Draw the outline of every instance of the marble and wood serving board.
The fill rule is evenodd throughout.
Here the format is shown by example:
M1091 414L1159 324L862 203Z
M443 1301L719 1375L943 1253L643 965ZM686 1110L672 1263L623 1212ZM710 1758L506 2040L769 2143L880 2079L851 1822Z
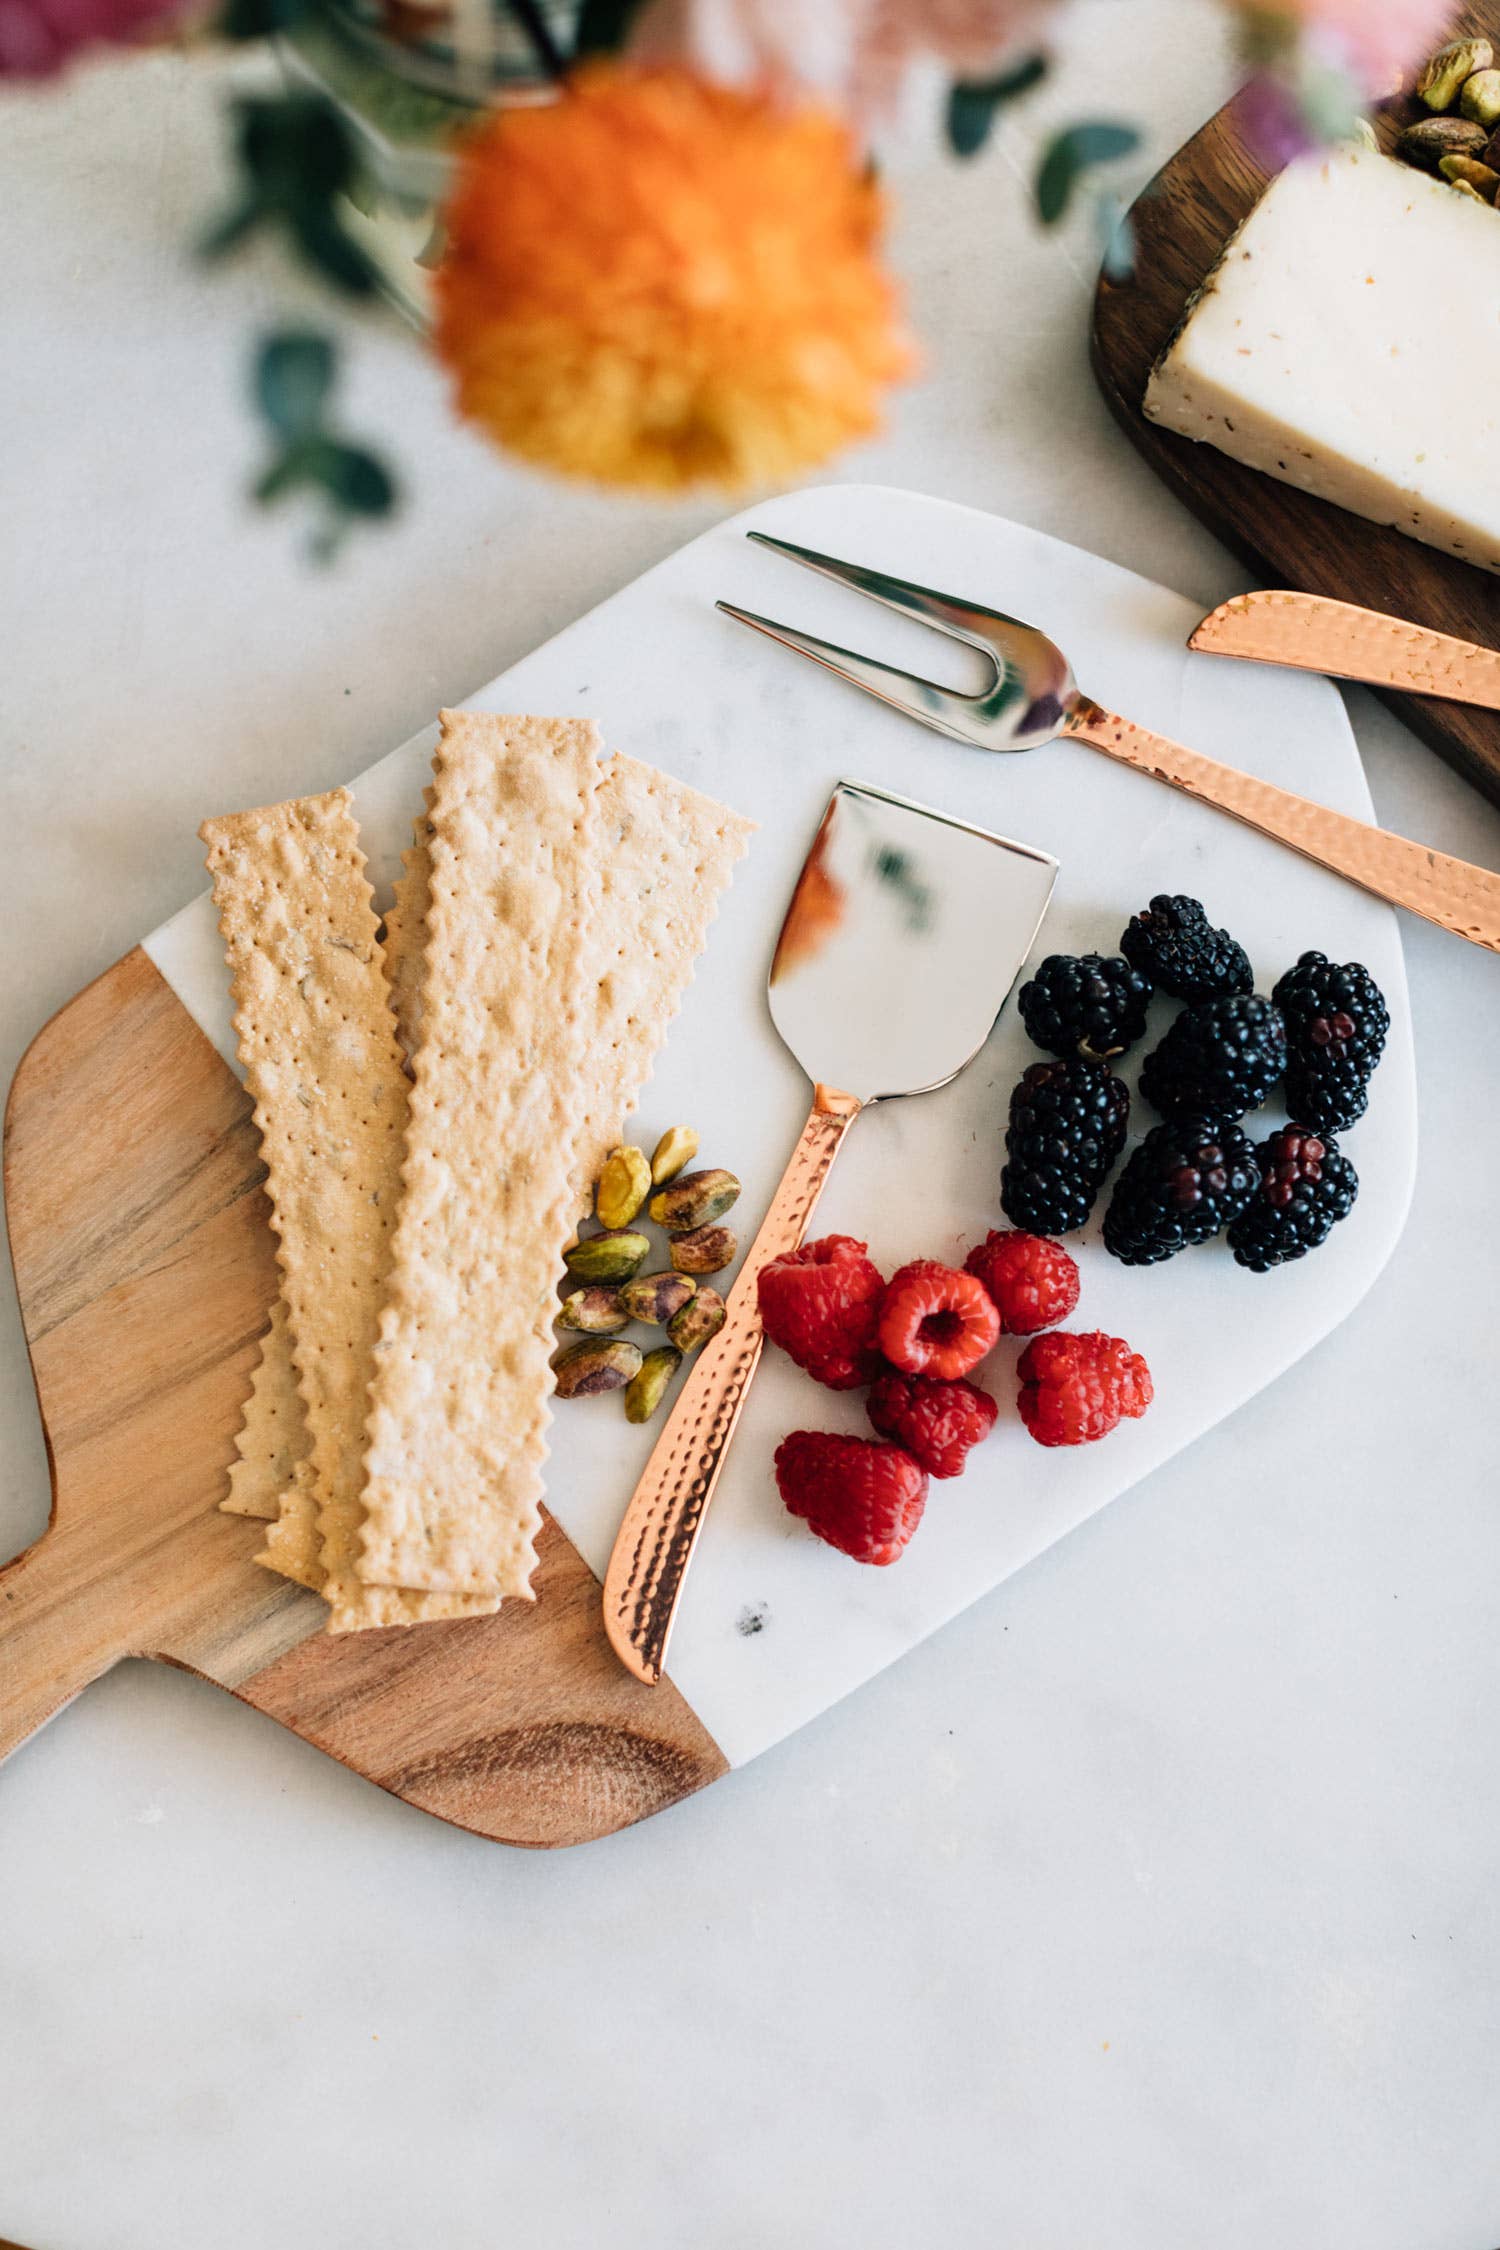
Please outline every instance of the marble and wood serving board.
M1102 393L1120 425L1156 473L1249 568L1256 583L1337 597L1486 646L1500 645L1500 577L1383 526L1376 525L1147 420L1141 408L1151 368L1229 237L1258 201L1270 175L1247 139L1234 102L1222 109L1165 164L1132 208L1137 248L1134 274L1121 281L1100 277L1093 310L1092 361ZM1500 713L1437 699L1390 692L1384 698L1409 727L1493 801L1500 803ZM1390 150L1404 124L1427 111L1403 96L1388 104L1374 119L1381 145ZM1500 42L1500 0L1482 0L1463 9L1456 28Z
M614 1663L601 1628L597 1579L654 1432L631 1429L611 1398L558 1410L536 1599L486 1619L330 1639L319 1602L253 1565L258 1526L219 1512L241 1405L276 1283L260 1159L233 1052L221 946L206 892L77 997L41 1031L17 1072L7 1116L4 1186L18 1289L53 1466L54 1521L39 1543L0 1573L0 1756L123 1655L151 1656L211 1678L384 1787L450 1821L513 1844L558 1845L604 1834L665 1807L767 1747L880 1669L1244 1401L1326 1334L1371 1285L1400 1234L1414 1173L1415 1106L1409 1013L1395 916L1345 885L1212 812L1072 744L992 758L922 730L715 613L716 594L952 678L954 648L747 543L748 523L1034 619L1061 641L1094 696L1205 751L1366 818L1371 804L1339 693L1324 681L1187 653L1194 605L1132 573L1004 520L906 493L854 485L779 497L699 538L478 693L475 707L595 714L611 743L710 790L761 823L638 1114L643 1136L690 1121L708 1161L741 1173L745 1224L769 1198L805 1111L805 1087L767 1020L763 978L785 900L832 783L847 775L1054 851L1062 872L1037 951L1112 950L1128 914L1159 889L1197 891L1247 944L1263 989L1305 947L1366 961L1390 997L1394 1028L1370 1113L1349 1139L1366 1185L1354 1215L1314 1260L1262 1278L1245 1275L1219 1244L1146 1272L1122 1269L1086 1234L1079 1324L1128 1336L1153 1365L1158 1400L1147 1417L1076 1453L1037 1449L1014 1416L1014 1344L1002 1343L984 1374L1002 1404L998 1430L960 1482L934 1486L925 1526L897 1568L863 1569L817 1543L780 1508L769 1473L775 1442L800 1425L861 1430L859 1400L823 1394L773 1355L764 1367L702 1542L674 1644L671 1685L643 1690ZM1010 1007L975 1065L943 1092L874 1110L851 1138L819 1214L818 1228L860 1234L887 1269L913 1254L952 1258L995 1223L1006 1096L1030 1054ZM431 735L409 743L352 784L377 883L389 883L425 778Z

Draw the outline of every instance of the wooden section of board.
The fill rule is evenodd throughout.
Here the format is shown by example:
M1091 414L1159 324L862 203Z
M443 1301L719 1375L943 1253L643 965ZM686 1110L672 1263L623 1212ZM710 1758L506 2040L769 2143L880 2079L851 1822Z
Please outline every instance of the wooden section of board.
M1133 207L1138 248L1134 278L1124 282L1099 281L1091 347L1096 378L1116 418L1147 461L1193 512L1247 564L1260 583L1331 595L1482 644L1500 644L1500 578L1346 512L1147 421L1140 409L1151 367L1222 248L1263 191L1268 175L1247 146L1231 103L1171 159ZM1385 698L1411 728L1495 802L1500 803L1500 714L1444 701L1390 693ZM1500 42L1500 0L1466 8L1463 26ZM1418 106L1402 100L1376 122L1387 148Z
M217 1681L381 1786L454 1823L509 1843L549 1847L601 1836L673 1803L726 1770L722 1753L674 1689L642 1690L615 1662L602 1633L599 1584L554 1521L544 1526L535 1603L508 1603L496 1617L334 1638L322 1633L323 1604L252 1563L264 1527L220 1512L239 1414L277 1281L260 1158L245 1092L139 949L72 1001L41 1033L18 1068L7 1111L4 1174L11 1251L53 1472L53 1520L42 1540L0 1573L0 1758L122 1655L156 1657Z

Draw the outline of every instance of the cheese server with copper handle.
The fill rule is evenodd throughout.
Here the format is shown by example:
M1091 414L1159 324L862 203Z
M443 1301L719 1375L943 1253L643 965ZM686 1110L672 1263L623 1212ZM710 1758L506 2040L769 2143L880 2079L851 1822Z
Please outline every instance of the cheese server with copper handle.
M1058 869L1052 857L879 790L844 781L832 796L794 890L771 962L767 999L775 1028L814 1086L808 1120L727 1301L724 1324L694 1361L626 1512L604 1579L604 1621L609 1641L628 1670L646 1685L659 1683L684 1580L762 1350L757 1278L766 1264L799 1246L843 1140L862 1112L877 1103L934 1090L952 1081L983 1047L1043 920Z

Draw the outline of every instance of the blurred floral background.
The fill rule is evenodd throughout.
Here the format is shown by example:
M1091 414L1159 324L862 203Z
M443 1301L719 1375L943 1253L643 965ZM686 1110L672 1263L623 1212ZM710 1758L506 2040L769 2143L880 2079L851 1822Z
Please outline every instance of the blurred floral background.
M402 314L446 369L457 411L498 445L545 470L624 490L753 492L797 479L879 427L903 384L943 343L913 334L886 253L888 150L927 137L956 165L976 155L1048 75L1048 40L1069 0L493 0L226 0L206 14L200 0L0 0L0 77L28 81L41 102L73 67L125 67L142 42L268 43L279 72L273 89L234 95L225 112L238 185L227 207L205 210L193 245L208 265L268 236L326 292L327 320L275 323L253 341L251 391L266 434L257 498L311 503L315 552L329 556L352 524L388 514L399 498L400 431L352 437L339 420L339 308L381 297ZM1201 0L1231 19L1243 58L1245 119L1269 162L1345 133L1443 38L1452 0ZM1058 125L1042 146L1028 187L1035 224L1087 210L1101 259L1123 276L1133 253L1125 204L1167 149L1154 147L1150 116L1117 116L1103 87L1098 107Z

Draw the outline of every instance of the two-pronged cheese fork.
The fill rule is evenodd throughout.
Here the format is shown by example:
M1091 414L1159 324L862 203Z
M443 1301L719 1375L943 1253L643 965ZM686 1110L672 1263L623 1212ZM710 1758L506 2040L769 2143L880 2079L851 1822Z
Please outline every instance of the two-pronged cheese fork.
M1405 908L1482 947L1500 951L1500 876L1329 809L1196 753L1102 708L1080 691L1062 651L1041 631L994 610L752 530L748 538L981 651L993 663L993 679L978 695L962 694L720 600L717 607L946 736L988 751L1025 751L1059 738L1077 740L1223 811L1392 904Z

